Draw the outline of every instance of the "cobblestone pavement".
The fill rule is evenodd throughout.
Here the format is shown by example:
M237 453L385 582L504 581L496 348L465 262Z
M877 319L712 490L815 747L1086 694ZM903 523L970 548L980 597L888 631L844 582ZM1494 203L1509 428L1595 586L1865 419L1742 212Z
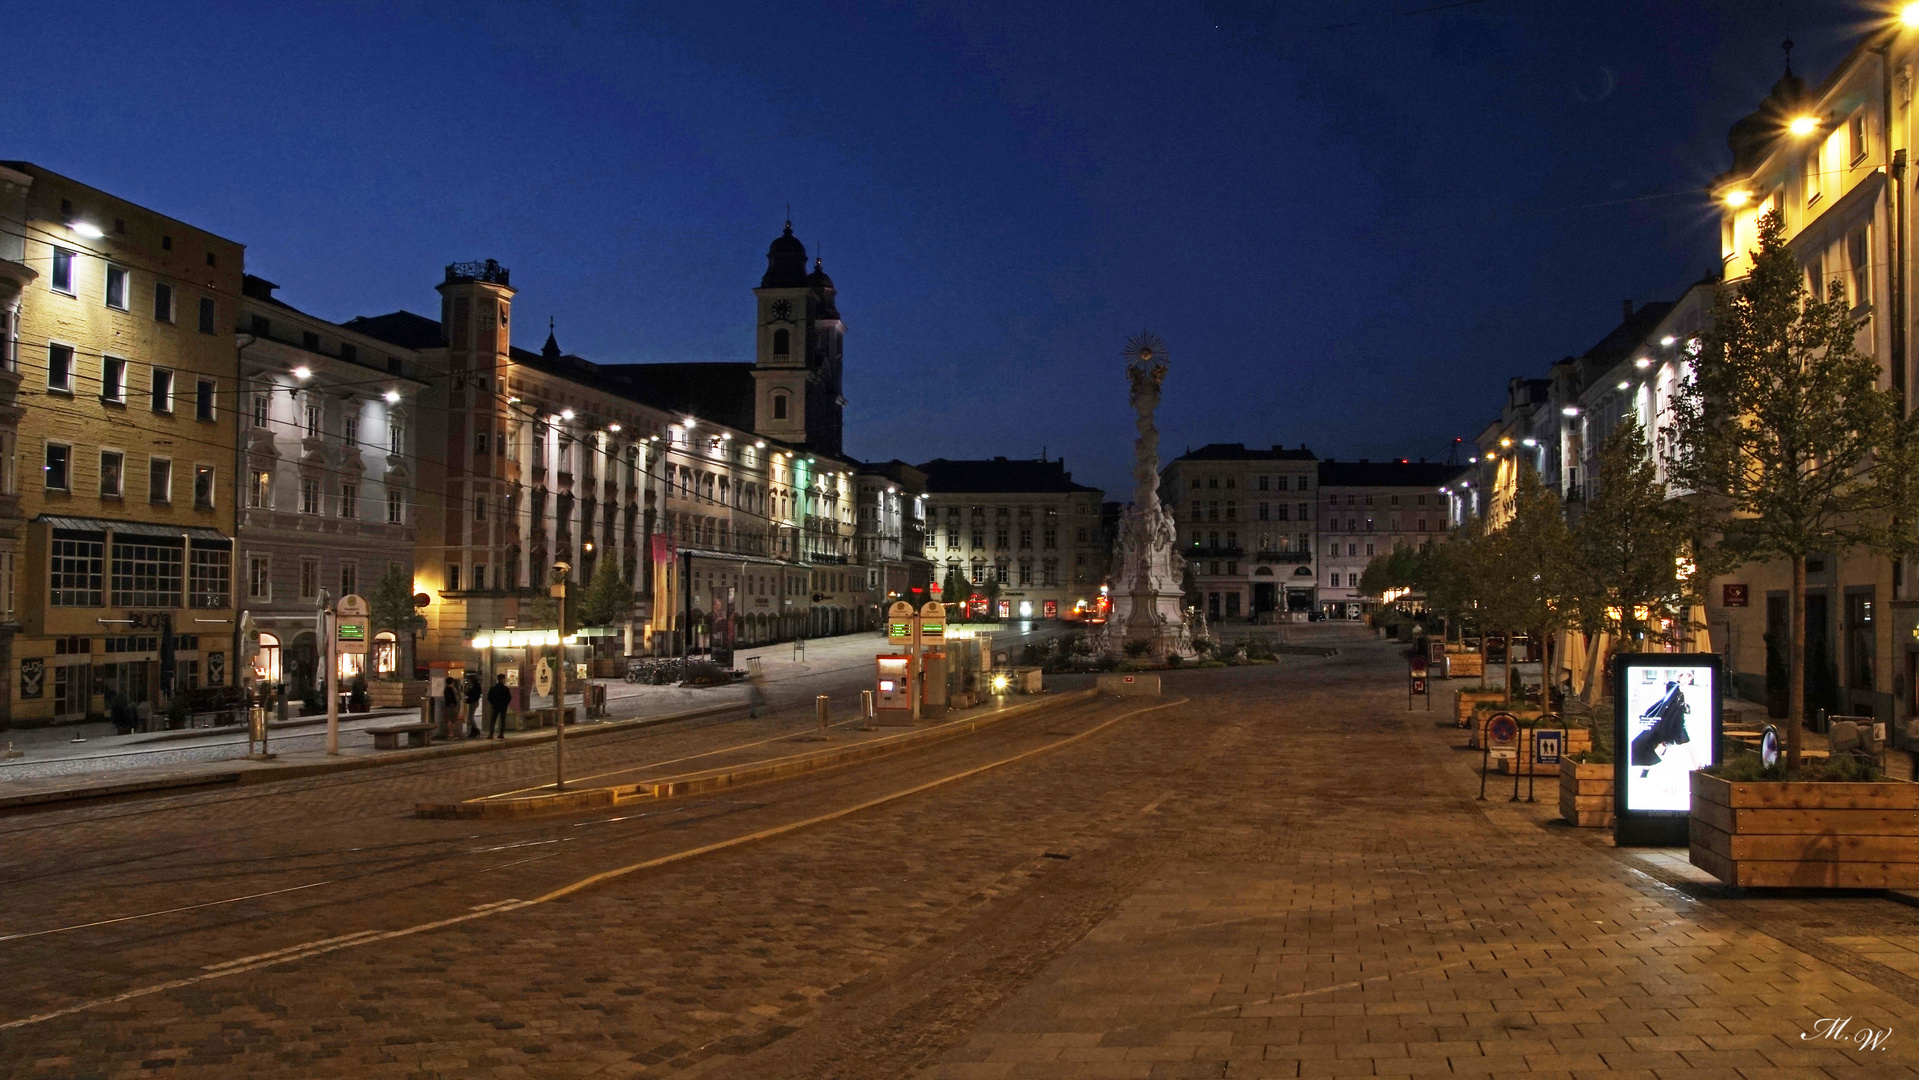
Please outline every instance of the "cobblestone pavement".
M1399 657L1385 644L1344 641L1340 657L1169 675L1166 688L1187 703L1127 717L1073 744L817 826L615 878L543 904L518 904L595 873L791 823L1051 743L1152 701L1089 705L909 759L639 812L509 824L414 821L403 814L414 798L476 782L471 769L497 769L500 786L543 762L532 749L345 784L337 778L0 820L0 934L19 935L312 884L304 890L1 942L0 1068L4 1076L705 1077L1160 1077L1597 1075L1773 1078L1913 1075L1919 1007L1919 912L1875 894L1726 894L1665 852L1621 853L1587 832L1554 825L1550 790L1535 804L1474 801L1470 764L1430 713L1406 714ZM674 753L711 735L690 729L592 750L607 760ZM1891 1035L1876 1049L1800 1037L1833 1016Z

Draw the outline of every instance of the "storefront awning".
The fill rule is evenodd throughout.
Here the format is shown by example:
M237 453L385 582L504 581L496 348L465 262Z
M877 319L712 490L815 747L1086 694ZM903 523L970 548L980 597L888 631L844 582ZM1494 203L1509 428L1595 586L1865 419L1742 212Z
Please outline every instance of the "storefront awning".
M34 523L44 523L55 529L102 533L111 531L117 534L169 539L189 538L198 546L231 546L231 539L214 530L202 527L176 526L154 523L42 514L33 519Z

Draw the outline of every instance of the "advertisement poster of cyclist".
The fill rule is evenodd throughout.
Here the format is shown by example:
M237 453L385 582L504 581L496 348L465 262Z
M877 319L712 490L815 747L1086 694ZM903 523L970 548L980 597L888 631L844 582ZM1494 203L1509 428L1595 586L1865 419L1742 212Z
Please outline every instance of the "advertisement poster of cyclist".
M1691 810L1691 772L1715 764L1721 693L1718 658L1710 654L1640 654L1616 657L1617 749L1615 758L1616 800L1624 815L1683 816Z

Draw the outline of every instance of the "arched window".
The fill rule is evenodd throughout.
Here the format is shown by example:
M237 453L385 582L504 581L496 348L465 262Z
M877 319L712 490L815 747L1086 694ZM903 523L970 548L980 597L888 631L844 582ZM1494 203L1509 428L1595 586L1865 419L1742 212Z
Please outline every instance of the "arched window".
M787 418L788 412L788 399L786 394L778 393L773 396L772 402L773 418L777 420L783 420Z
M773 339L773 354L783 356L788 355L790 351L790 335L787 329L782 328L774 330Z

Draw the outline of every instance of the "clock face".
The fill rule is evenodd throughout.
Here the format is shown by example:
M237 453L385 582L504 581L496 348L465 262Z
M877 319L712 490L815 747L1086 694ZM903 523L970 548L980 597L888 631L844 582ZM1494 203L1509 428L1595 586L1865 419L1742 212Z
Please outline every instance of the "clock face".
M778 321L785 321L790 320L792 312L792 306L789 300L775 300L771 305L770 310L774 319Z

